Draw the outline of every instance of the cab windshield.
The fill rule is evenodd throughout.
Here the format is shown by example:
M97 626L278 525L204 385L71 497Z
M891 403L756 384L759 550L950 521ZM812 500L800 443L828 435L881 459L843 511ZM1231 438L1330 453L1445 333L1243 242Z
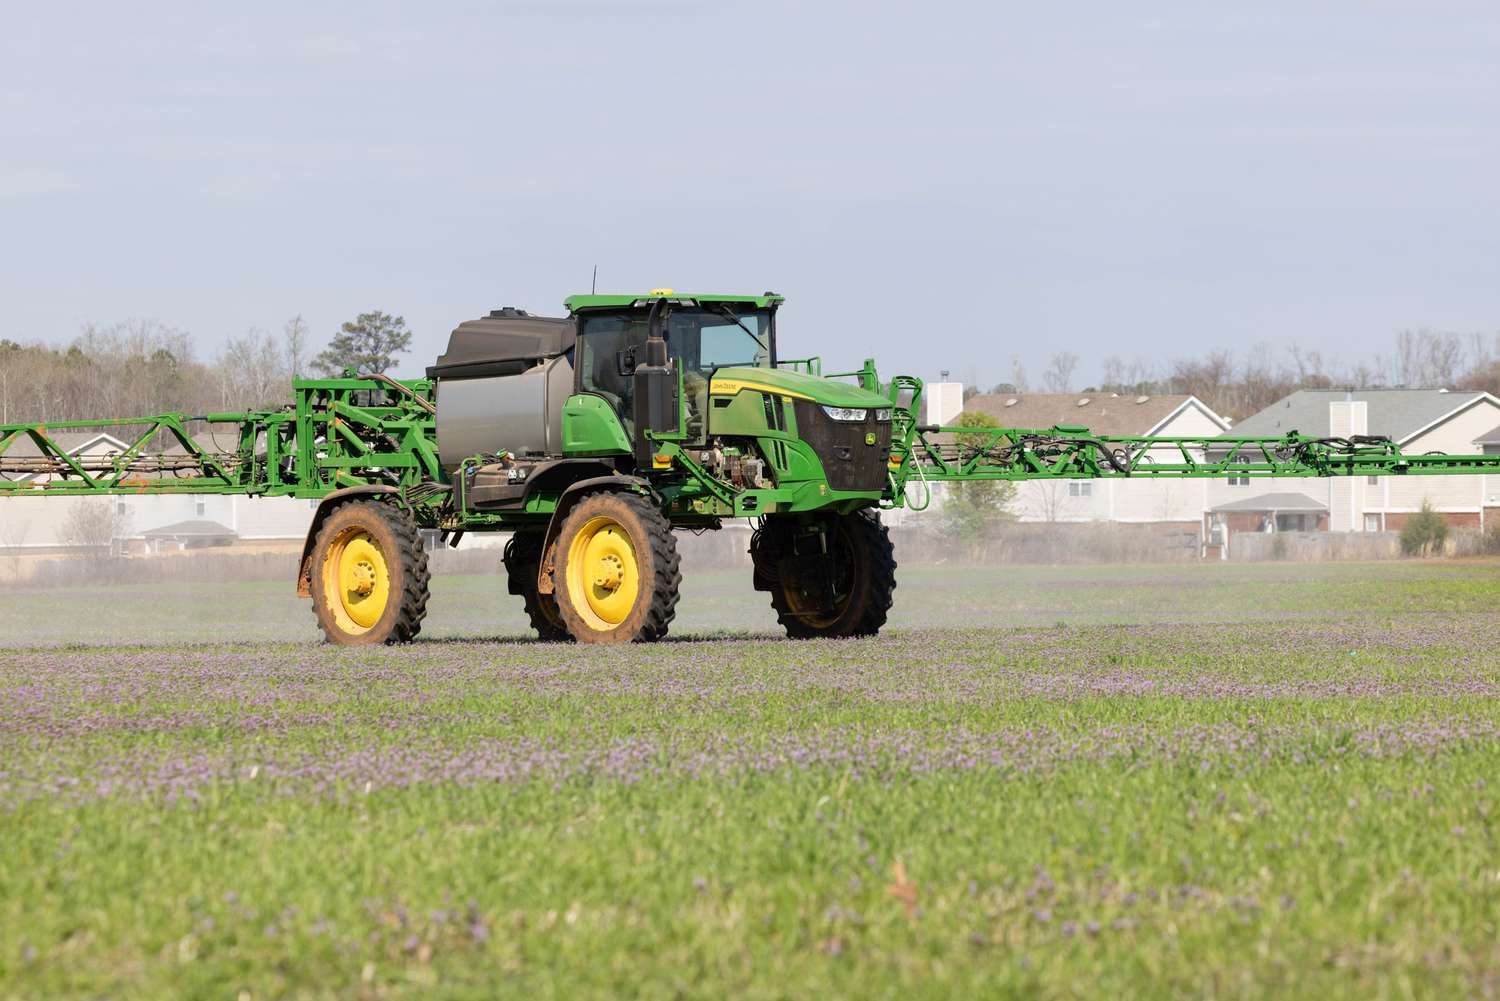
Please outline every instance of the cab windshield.
M701 419L706 407L707 383L716 369L733 366L773 368L774 359L772 312L747 303L710 303L671 309L662 327L670 362L681 361L690 419L690 432L701 434ZM609 400L633 435L633 390L632 365L644 361L648 321L647 310L637 309L626 312L586 313L579 318L580 382L583 389Z

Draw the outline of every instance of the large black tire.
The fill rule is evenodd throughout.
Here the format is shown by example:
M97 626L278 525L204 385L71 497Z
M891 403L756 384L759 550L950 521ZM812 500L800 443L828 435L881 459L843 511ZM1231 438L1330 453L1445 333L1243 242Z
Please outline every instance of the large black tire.
M875 636L886 622L896 585L894 549L888 532L875 510L867 509L850 514L835 516L800 525L789 517L768 515L750 542L756 589L770 593L772 606L788 637L797 639Z
M315 616L328 641L340 645L376 645L408 642L417 636L426 613L430 579L427 557L416 524L408 514L394 504L378 500L358 500L340 505L324 519L313 545L310 583Z
M540 640L548 642L565 642L573 639L560 614L555 594L541 594L538 588L539 571L543 554L544 530L516 531L505 547L504 558L508 579L508 593L522 597L525 611L532 627Z
M579 642L601 644L656 641L665 636L677 605L681 581L680 564L670 523L650 501L633 493L598 492L581 498L567 515L557 535L553 577L558 610L570 635Z

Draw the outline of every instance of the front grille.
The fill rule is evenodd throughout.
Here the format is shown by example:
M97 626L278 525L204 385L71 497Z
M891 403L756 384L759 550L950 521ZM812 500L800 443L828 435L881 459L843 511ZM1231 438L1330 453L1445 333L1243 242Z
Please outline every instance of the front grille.
M891 439L891 422L876 422L874 409L869 410L863 422L845 422L832 420L817 404L804 400L795 400L798 435L810 444L822 462L831 489L853 491L879 491L885 487L887 462ZM875 444L866 444L866 435L875 434Z

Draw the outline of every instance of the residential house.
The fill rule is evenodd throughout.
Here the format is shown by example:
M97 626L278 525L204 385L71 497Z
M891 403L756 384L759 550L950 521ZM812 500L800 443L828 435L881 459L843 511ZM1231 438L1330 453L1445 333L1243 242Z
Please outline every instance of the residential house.
M1395 477L1279 478L1231 477L1213 482L1204 515L1205 535L1212 546L1241 531L1309 531L1360 532L1396 531L1427 502L1451 525L1480 529L1500 515L1500 477L1476 475ZM1376 389L1368 390L1300 390L1236 425L1234 436L1280 437L1294 431L1314 437L1373 435L1390 437L1406 454L1500 454L1500 400L1488 393L1437 389Z

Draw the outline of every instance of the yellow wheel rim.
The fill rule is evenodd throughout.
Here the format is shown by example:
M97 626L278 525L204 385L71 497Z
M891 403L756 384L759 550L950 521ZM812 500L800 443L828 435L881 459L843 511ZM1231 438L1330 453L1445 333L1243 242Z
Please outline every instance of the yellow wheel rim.
M334 539L325 556L322 568L325 599L340 628L351 635L366 632L380 621L390 601L391 583L389 567L379 543L363 529L352 527Z
M855 588L855 581L848 580L848 592L838 599L832 609L826 609L805 601L803 596L795 585L784 586L783 593L792 613L809 626L816 629L825 629L834 625L847 609ZM830 543L840 548L853 559L853 545L843 526L837 526L830 534ZM851 573L859 573L860 569L851 569Z
M614 629L627 619L635 605L640 590L640 571L635 549L623 527L612 519L601 516L587 521L569 544L566 583L571 604L590 628L603 632Z
M814 628L828 628L838 621L848 601L848 595L834 610L829 611L804 604L801 593L794 587L785 587L784 592L788 604L793 614L798 616L804 623Z

